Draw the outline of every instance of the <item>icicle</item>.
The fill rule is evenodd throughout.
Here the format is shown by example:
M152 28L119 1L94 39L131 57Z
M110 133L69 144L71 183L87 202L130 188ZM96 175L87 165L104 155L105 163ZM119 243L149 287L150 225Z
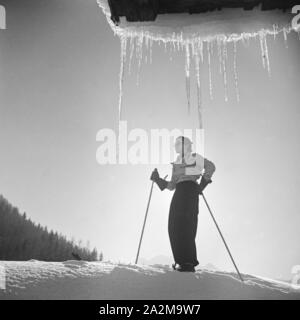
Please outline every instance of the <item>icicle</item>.
M211 64L211 59L210 44L211 43L207 42L207 49L208 59L208 63L209 79L209 85L210 99L213 100L212 85L212 81Z
M196 51L195 54L195 61L196 73L197 91L197 109L198 113L199 129L203 129L202 109L202 99L201 90L200 71L200 61L199 52Z
M204 62L204 58L203 47L203 41L200 39L199 43L199 47L202 64Z
M183 40L183 33L182 30L179 38L179 41L181 45L182 51L184 48L184 46L185 44Z
M214 42L212 41L210 41L210 46L211 44L210 48L211 46L210 50L211 48L211 56L213 56L214 52Z
M176 49L176 42L174 41L172 42L173 46L173 50L175 53Z
M218 37L217 42L218 55L219 59L219 71L221 75L222 73L222 49L220 40Z
M137 86L139 85L139 81L141 65L143 54L143 34L141 35L137 38L138 45L137 43L138 58L137 56L138 61L138 65L137 78Z
M190 116L190 54L189 43L186 43L185 46L185 65L186 83L186 91L187 97L188 109L188 113Z
M191 42L192 52L192 57L195 57L196 52L195 49L195 41L193 41Z
M261 51L262 61L263 66L264 70L266 66L265 59L265 49L263 40L264 34L263 36L262 32L259 33L259 38Z
M267 33L263 30L259 33L259 37L261 52L263 68L265 69L267 67L268 72L269 76L271 75L271 71L270 64L268 48L267 41L266 36L267 38Z
M269 55L267 41L267 36L265 33L264 38L264 49L266 60L267 68L269 76L271 75L271 71L270 64Z
M150 64L152 64L152 54L153 40L150 38L149 48L150 52L149 51Z
M145 38L145 42L146 50L146 54L144 55L145 59L145 63L147 64L148 63L148 59L149 45L149 39L146 35Z
M173 53L172 49L172 45L170 42L169 44L169 60L172 61L173 59L173 55L172 57Z
M131 73L131 69L132 59L134 52L135 47L134 44L134 37L131 37L130 40L130 50L129 63L128 72L130 76Z
M234 47L234 74L235 82L235 86L237 101L240 102L240 96L239 91L238 80L237 63L237 46L236 41L233 41Z
M274 38L274 42L276 40L276 36L278 32L278 28L276 24L274 24L273 27L273 31L274 35L273 33Z
M227 78L226 61L226 45L227 45L224 40L223 43L222 57L223 71L223 80L224 84L225 98L225 102L229 101L228 100L227 82Z
M227 43L227 39L225 39L224 44L225 44L224 49L224 51L225 59L228 60Z
M122 105L123 89L124 73L124 69L126 58L126 54L127 40L126 36L122 36L121 39L121 49L120 64L119 83L119 97L118 116L118 147L120 144L120 126L122 115ZM117 161L119 156L117 151ZM119 146L117 150L118 150L120 149Z
M122 105L123 87L124 73L124 69L126 58L126 52L127 40L126 36L122 36L121 39L121 48L120 65L119 84L119 120L121 120Z
M284 39L286 48L288 48L287 37L287 31L284 27L283 31Z
M138 60L139 54L138 50L139 52L139 40L138 42L139 37L137 36L135 36L135 43L136 41L135 45L135 49L136 57L135 55L136 60Z

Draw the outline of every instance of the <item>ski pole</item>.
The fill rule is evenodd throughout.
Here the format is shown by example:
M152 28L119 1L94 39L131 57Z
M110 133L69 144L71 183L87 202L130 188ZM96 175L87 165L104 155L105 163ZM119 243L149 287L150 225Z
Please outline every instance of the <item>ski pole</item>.
M152 195L153 188L154 182L153 180L152 182L150 192L148 200L146 212L143 225L142 232L140 238L138 249L136 257L135 263L136 265L138 260L140 249L141 244L144 231L145 226L148 213L150 202ZM167 177L167 175L166 175L164 179L168 178Z
M230 251L225 240L219 227L215 219L211 210L203 193L202 192L202 196L208 209L213 220L217 228L220 235L227 250L231 259L238 274L241 281L244 282L244 280L241 275L232 256Z

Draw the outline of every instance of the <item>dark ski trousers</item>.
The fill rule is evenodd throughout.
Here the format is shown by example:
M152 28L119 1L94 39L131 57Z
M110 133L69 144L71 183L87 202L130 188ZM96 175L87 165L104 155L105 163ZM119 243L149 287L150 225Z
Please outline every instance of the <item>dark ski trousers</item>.
M179 264L190 263L196 266L199 264L197 257L196 245L195 241L198 221L198 213L199 195L197 191L197 184L193 181L184 181L176 184L176 189L173 195L170 206L168 224L168 230L172 252L173 252L174 261Z

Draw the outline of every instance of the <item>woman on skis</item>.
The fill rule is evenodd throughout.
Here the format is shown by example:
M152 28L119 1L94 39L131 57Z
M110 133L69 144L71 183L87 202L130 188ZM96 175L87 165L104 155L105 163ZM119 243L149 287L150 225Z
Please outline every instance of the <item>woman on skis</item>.
M173 268L178 271L195 272L195 268L198 264L195 240L196 236L198 220L198 204L199 196L208 184L212 182L211 178L215 170L215 165L210 161L196 153L192 153L192 142L186 137L181 136L176 139L175 146L175 150L178 155L176 160L173 164L171 181L167 181L159 177L157 169L152 172L150 179L156 183L161 190L175 190L170 205L168 223L168 230L171 247L175 263L173 264ZM196 182L202 176L200 184Z

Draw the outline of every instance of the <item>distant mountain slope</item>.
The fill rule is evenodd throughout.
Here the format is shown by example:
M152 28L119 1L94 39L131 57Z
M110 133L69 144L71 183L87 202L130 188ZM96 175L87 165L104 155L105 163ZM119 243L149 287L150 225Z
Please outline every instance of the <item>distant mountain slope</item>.
M81 259L93 261L98 260L98 253L96 249L92 250L92 251L87 248L77 245L72 241L68 241L65 236L52 231L48 231L47 227L43 227L39 224L37 225L29 219L27 217L26 213L21 214L17 208L12 206L1 194L0 196L0 260L25 260L34 259L48 261L62 261L70 259ZM102 257L101 253L100 260Z

